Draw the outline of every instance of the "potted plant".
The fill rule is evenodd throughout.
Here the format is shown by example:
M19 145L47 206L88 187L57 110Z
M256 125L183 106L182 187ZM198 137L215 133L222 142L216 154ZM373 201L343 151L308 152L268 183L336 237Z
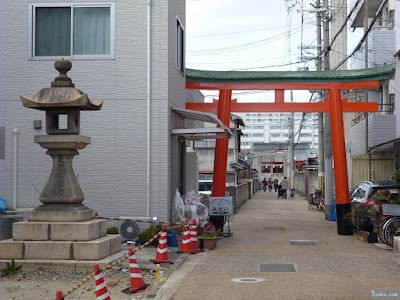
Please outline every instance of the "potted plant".
M378 192L377 197L378 202L381 206L381 208L380 212L382 216L400 216L400 191L397 189L387 189L389 190L385 190Z
M203 242L203 247L207 249L212 250L214 249L216 244L217 238L219 236L219 232L211 222L209 222L200 228L200 237Z
M375 204L374 198L373 199L365 200L359 203L354 207L353 216L354 226L357 232L363 231L372 232L374 227L374 223L376 219L379 210L379 206Z

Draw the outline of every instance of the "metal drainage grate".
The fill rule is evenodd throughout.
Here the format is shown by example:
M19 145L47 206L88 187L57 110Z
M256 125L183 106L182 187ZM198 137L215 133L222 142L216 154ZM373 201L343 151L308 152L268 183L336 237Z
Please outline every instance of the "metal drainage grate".
M280 226L276 227L271 226L267 226L265 227L264 228L264 229L269 230L284 230L284 227Z
M311 246L315 246L317 245L317 241L315 240L290 240L290 243L293 245L300 245Z
M296 272L295 268L293 264L260 264L260 272Z
M265 281L265 279L259 278L235 278L231 279L231 281L245 283L257 283Z
M257 217L252 217L255 219L265 219L270 217L264 216L259 216Z

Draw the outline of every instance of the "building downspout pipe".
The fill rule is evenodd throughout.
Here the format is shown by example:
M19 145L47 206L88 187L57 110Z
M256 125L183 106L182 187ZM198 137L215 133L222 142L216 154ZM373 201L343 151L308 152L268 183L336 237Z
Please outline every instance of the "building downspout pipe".
M18 136L20 131L18 128L14 128L13 131L13 141L14 145L13 152L13 209L17 209L18 195L17 196L18 190Z
M146 92L147 114L147 144L146 175L146 217L150 217L150 205L151 171L151 126L151 0L147 0L147 58L146 66L147 64L146 77Z

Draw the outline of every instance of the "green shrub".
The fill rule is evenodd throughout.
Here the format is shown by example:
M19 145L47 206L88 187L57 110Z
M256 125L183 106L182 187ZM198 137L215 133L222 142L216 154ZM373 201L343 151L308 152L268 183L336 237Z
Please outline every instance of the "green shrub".
M21 271L22 266L15 266L15 262L13 258L11 264L11 266L7 261L7 268L0 270L1 274L2 273L1 277L3 277L7 276L9 279L12 275L17 274Z
M151 239L162 230L161 225L155 225L157 226L151 225L150 227L138 234L137 241L142 244L146 243L147 242ZM158 243L158 238L151 243L151 245L157 245Z
M114 226L110 226L112 227L108 227L107 230L107 234L118 234L118 228Z

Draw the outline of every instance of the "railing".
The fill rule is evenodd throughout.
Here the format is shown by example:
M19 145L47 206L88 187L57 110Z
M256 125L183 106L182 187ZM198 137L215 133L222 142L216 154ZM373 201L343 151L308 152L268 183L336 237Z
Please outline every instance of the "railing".
M394 112L394 103L386 104L382 104L378 103L378 112L368 113L371 114L393 114ZM358 115L352 119L352 126L353 126L365 119L366 114L364 113L358 113Z

